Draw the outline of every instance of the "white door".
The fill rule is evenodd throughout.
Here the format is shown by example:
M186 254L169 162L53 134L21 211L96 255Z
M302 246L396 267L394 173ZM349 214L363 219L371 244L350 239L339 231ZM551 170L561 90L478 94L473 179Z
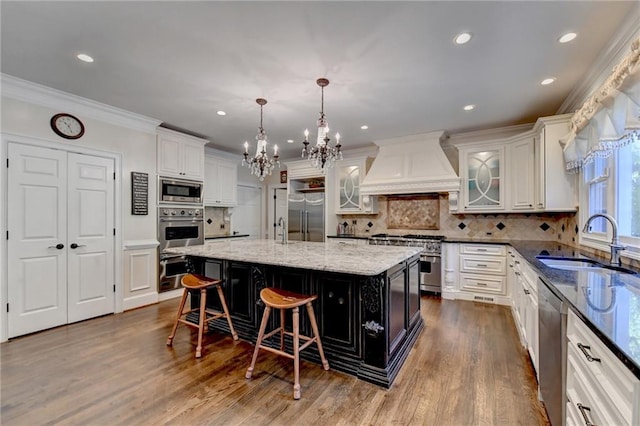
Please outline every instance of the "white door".
M62 151L9 143L8 148L9 167L8 172L8 229L9 233L8 248L8 336L12 337L67 323L67 228L67 179L66 152Z
M114 312L114 247L113 225L114 221L114 160L32 146L10 143L8 147L9 162L8 177L8 266L9 338L104 314Z
M261 208L262 188L238 185L238 205L233 209L232 222L234 231L243 234L249 234L251 238L258 239L262 238L261 216L262 212Z
M74 322L114 312L114 234L114 211L113 207L114 191L114 163L113 159L70 153L68 159L68 248L68 322Z

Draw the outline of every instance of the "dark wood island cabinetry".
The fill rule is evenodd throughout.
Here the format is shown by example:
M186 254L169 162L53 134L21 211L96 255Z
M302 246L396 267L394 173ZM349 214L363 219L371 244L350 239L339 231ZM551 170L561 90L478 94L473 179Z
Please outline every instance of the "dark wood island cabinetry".
M418 250L410 248L398 248L394 251L377 247L344 248L323 243L296 243L296 249L307 248L306 252L296 253L295 256L316 255L318 250L324 253L324 261L329 262L331 257L343 259L343 265L331 266L335 271L317 265L306 268L304 262L295 262L295 266L284 265L282 259L278 260L282 247L273 246L276 251L269 264L257 256L255 261L234 260L232 252L242 247L211 246L204 250L209 244L179 249L189 255L195 272L223 280L225 295L236 331L242 340L255 343L264 308L259 296L260 290L266 287L274 287L306 294L317 294L319 299L314 304L319 330L325 353L332 369L339 370L384 387L390 387L423 326L420 310ZM300 355L305 359L321 363L316 347L312 346ZM305 311L301 311L301 333L311 334L309 321ZM226 321L212 322L213 328L229 333ZM213 295L206 300L209 306L218 310L219 299ZM251 241L236 241L225 245L251 247ZM368 257L368 262L375 263L375 268L359 260L361 256ZM272 246L274 242L259 240L252 243ZM192 306L199 304L198 296L192 297ZM358 263L357 267L349 268L344 259L349 263ZM269 343L276 347L280 343L275 339ZM376 261L376 256L385 258L386 262ZM279 318L272 315L272 327Z

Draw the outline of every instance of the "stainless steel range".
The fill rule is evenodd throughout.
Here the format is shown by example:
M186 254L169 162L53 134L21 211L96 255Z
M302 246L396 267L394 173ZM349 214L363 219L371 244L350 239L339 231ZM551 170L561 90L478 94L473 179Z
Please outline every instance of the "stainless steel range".
M172 247L184 247L194 245L204 244L204 220L201 208L189 207L158 207L158 213L159 221L158 236L160 244L159 249L159 292L167 291L180 288L180 281L187 271L186 256L164 253L164 249Z
M420 255L420 290L440 294L442 290L441 277L441 244L444 236L422 235L417 235L413 234L405 235L375 234L370 237L368 242L372 245L402 246L421 247L422 251Z

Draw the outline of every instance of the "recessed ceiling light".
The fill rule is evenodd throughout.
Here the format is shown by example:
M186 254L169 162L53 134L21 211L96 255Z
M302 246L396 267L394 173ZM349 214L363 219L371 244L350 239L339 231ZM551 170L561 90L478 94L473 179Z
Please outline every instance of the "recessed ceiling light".
M77 57L78 59L84 62L90 63L94 62L94 59L90 56L86 54L82 53L80 54L78 54Z
M226 116L226 112L221 110L219 110L218 112L217 110L217 115L222 116Z
M363 125L359 128L362 130L367 130L369 128L368 125Z
M294 143L294 140L290 139L289 139L288 138L287 143L291 143L289 144Z
M552 84L555 80L555 78L547 78L543 80L542 80L540 84L543 85L547 85Z
M476 105L470 104L465 106L462 108L466 111L470 111L474 109Z
M566 43L571 41L575 39L577 36L577 34L572 32L570 32L561 36L558 40L558 42L562 43Z
M454 42L457 44L464 44L468 42L472 37L472 35L470 33L464 32L459 34L455 37Z

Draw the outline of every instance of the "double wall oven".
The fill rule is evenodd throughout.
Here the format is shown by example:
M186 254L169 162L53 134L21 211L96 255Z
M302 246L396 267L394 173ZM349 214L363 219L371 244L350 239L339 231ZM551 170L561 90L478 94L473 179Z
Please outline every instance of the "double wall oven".
M420 254L420 276L419 281L421 290L440 294L442 292L441 277L441 248L442 236L424 235L400 235L376 234L369 237L369 244L376 245L403 246L421 247L422 251Z
M158 210L158 235L160 244L159 249L159 293L179 288L181 279L187 272L186 256L164 253L165 248L182 247L204 244L204 224L203 211L201 207L192 207L160 206Z

